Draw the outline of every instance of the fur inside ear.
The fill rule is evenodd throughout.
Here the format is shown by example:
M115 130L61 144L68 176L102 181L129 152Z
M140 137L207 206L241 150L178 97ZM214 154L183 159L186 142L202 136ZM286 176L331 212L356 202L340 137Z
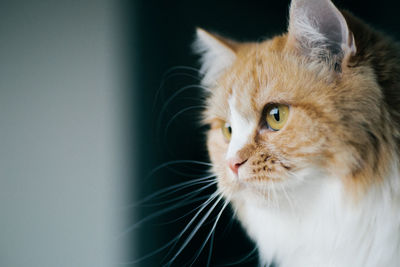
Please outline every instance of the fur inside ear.
M348 27L345 19L338 9L334 5L330 0L292 0L290 9L289 32L289 44L293 46L302 53L314 60L324 61L332 64L335 68L340 70L343 60L356 53L356 48L353 35Z
M202 29L198 28L197 31L197 38L193 46L195 52L201 55L201 66L200 73L203 75L202 84L208 87L212 87L215 86L216 81L221 74L232 64L236 57L234 49L234 42L223 38L218 36L213 35L207 32Z

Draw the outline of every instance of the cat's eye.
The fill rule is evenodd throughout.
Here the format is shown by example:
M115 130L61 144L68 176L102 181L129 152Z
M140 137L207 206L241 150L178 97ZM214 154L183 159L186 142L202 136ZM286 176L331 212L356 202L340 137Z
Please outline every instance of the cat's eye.
M288 118L289 114L289 108L287 105L281 104L272 104L268 106L267 105L266 114L266 121L269 129L273 130L274 131L278 131L283 128Z
M224 139L228 142L230 141L232 132L232 129L229 123L225 122L224 121L221 125L221 129Z

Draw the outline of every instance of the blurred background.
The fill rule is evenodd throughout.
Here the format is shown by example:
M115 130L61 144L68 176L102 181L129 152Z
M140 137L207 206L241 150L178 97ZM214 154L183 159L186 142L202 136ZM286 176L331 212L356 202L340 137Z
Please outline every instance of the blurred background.
M148 0L122 1L100 0L0 1L0 243L0 266L20 267L25 266L160 266L173 260L171 266L204 266L208 263L212 266L258 266L254 246L242 231L229 208L224 211L215 229L215 235L208 236L223 205L218 205L187 246L185 242L196 224L191 225L187 232L182 233L200 206L215 189L215 184L203 189L207 184L196 183L160 191L173 185L208 176L207 156L204 132L207 128L199 123L204 94L198 84L198 57L190 50L197 25L240 41L261 40L285 31L289 1L277 0L252 1L224 0L218 1ZM377 28L395 37L399 32L396 1L391 0L371 1L337 0L335 4L352 12ZM202 212L196 222L205 216ZM183 245L185 248L175 257Z

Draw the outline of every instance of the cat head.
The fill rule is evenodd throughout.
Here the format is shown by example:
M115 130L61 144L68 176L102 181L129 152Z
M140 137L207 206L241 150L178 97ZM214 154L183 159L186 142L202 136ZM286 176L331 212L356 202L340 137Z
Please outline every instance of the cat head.
M392 155L394 145L392 136L395 131L382 89L377 79L377 75L367 58L364 45L354 38L349 22L354 23L354 28L366 28L346 14L341 12L328 0L293 0L291 5L288 32L269 40L255 43L240 43L198 29L195 48L201 54L203 83L210 91L203 120L211 126L208 135L208 148L214 171L218 177L219 190L228 198L234 198L244 192L266 197L271 188L277 190L302 186L310 181L332 177L341 181L351 191L360 192L383 179ZM358 51L358 44L363 48Z

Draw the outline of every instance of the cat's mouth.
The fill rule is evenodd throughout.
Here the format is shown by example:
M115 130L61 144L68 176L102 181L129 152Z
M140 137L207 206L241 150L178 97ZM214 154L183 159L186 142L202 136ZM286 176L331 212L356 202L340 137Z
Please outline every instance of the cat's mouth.
M285 180L289 177L289 174L293 168L290 165L272 157L266 157L265 160L260 160L260 159L248 161L239 168L237 173L232 173L239 183L252 183L275 182L281 182Z

